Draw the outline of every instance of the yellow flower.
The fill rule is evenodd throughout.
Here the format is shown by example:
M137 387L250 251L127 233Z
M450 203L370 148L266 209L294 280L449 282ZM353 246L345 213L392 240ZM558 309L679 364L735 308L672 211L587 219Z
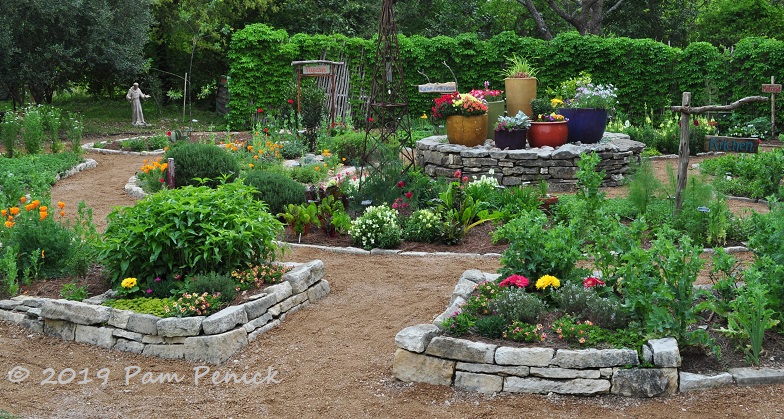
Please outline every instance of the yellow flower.
M422 113L424 114L419 118L424 119L428 119L428 117L426 113Z
M321 168L319 166L315 166L314 169L316 171L317 171Z
M551 106L556 108L561 106L563 105L563 101L561 99L557 98L553 98L552 100L551 98Z
M253 168L255 166L251 163L248 164L249 168Z
M124 279L121 284L122 287L128 289L135 287L137 283L137 279L132 277L130 277Z
M536 289L540 289L540 290L544 289L548 287L556 288L560 287L560 281L555 277L551 275L544 275L537 280L536 285Z

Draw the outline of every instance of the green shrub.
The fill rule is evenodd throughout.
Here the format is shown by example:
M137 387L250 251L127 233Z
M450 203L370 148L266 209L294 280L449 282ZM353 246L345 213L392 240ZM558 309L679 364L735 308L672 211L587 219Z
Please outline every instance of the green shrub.
M150 150L158 150L163 149L169 146L171 142L168 136L164 135L155 135L146 139L147 143L147 148Z
M163 161L173 157L175 164L175 187L181 187L191 185L201 185L200 179L210 179L203 184L214 188L219 184L222 178L226 177L226 182L231 182L239 175L240 166L237 160L224 150L217 146L209 144L193 143L179 143L178 147L171 147L165 155Z
M282 142L283 146L280 152L283 159L293 160L301 158L307 151L307 147L297 138L293 136L288 136L287 140Z
M443 223L437 215L432 210L426 209L422 209L414 212L405 222L402 233L402 237L404 240L428 243L435 243L439 241L443 235Z
M186 279L180 283L176 294L190 293L195 294L201 294L205 293L212 294L216 294L222 303L229 303L234 300L237 294L237 283L230 274L221 274L213 272L186 277Z
M87 298L88 295L87 286L77 286L77 282L65 283L61 288L60 297L61 297L67 300L82 301Z
M345 163L349 165L357 165L361 163L366 133L357 131L350 131L336 136L332 140L333 142L334 154L346 159Z
M490 301L490 308L510 323L516 321L535 324L541 314L547 311L547 304L535 295L527 292L522 288L513 287L503 288L500 294Z
M393 248L399 245L401 237L400 227L398 221L397 211L394 210L385 205L380 206L371 206L367 208L364 214L353 221L348 233L352 238L354 243L365 249L371 249L375 247L384 248Z
M158 298L138 297L140 298L107 300L102 304L119 310L130 310L138 313L154 315L160 317L167 317L167 314L164 309L165 306L173 304L174 300L170 298Z
M0 141L5 149L5 156L9 158L13 158L17 151L18 137L22 127L19 117L13 112L7 111L0 126Z
M326 165L321 163L306 163L299 166L290 167L288 173L292 179L303 184L317 184L328 176L328 171Z
M447 334L454 336L460 336L466 334L475 325L476 319L473 315L465 312L456 312L440 324Z
M30 107L25 110L25 115L23 121L22 138L27 154L39 154L43 149L43 143L45 136L43 121L43 117L41 113L37 108Z
M252 186L258 191L254 193L254 197L267 203L271 214L277 214L285 211L286 204L300 204L305 202L305 186L282 173L254 170L247 173L243 179L243 183Z
M269 212L266 204L253 198L253 189L241 183L222 184L214 189L190 186L178 189L165 190L150 196L131 207L117 208L107 217L107 226L101 248L101 258L115 287L125 277L138 277L143 281L158 277L165 279L180 274L187 276L213 271L218 267L223 274L249 265L274 261L277 246L275 239L282 230L282 225Z
M493 339L501 338L508 325L504 318L498 315L489 315L491 316L482 317L476 320L475 327L479 335Z

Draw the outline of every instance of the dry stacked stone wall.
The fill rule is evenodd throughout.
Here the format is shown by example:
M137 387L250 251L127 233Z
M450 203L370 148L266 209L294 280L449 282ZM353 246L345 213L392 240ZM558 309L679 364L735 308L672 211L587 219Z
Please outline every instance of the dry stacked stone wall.
M242 304L228 307L209 316L160 318L153 315L115 309L101 305L105 298L97 297L82 302L25 296L18 296L8 300L0 300L0 320L10 321L37 332L67 340L91 344L105 348L164 358L220 364L261 334L277 326L289 315L326 296L330 291L330 286L325 278L325 269L322 261L315 260L307 263L286 263L293 268L282 276L283 282L268 287Z
M483 175L495 177L501 185L510 186L547 181L551 192L569 192L575 190L577 181L575 174L580 156L585 153L596 152L602 159L597 169L607 172L602 186L620 186L624 177L631 169L630 164L640 162L640 155L645 146L643 143L630 140L626 134L606 133L602 143L594 144L570 143L557 148L547 147L516 150L502 150L495 147L493 142L488 140L484 146L469 147L447 143L445 136L431 136L417 142L415 151L416 163L431 177L452 177L458 169L464 176L479 176Z

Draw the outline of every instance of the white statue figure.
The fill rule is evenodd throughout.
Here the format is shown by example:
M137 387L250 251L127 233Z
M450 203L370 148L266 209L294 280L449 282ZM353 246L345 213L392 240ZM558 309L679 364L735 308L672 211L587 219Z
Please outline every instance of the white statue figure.
M131 103L132 111L132 125L137 126L145 126L147 125L144 120L143 112L141 103L141 99L146 99L152 97L149 95L145 95L139 88L139 83L134 83L132 87L127 91L126 99Z

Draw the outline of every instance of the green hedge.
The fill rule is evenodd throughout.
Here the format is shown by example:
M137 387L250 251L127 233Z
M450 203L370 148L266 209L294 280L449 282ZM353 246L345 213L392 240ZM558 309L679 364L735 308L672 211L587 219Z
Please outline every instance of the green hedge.
M682 91L692 91L694 105L725 104L745 96L760 95L762 83L769 83L771 75L784 81L784 42L765 38L745 38L729 50L721 50L707 43L694 43L684 49L671 47L650 39L612 38L581 36L577 32L562 33L550 42L503 32L488 40L479 40L475 34L464 34L453 38L442 36L432 38L399 36L401 60L412 116L429 112L434 95L418 93L416 85L426 83L425 73L432 82L453 81L453 76L444 62L454 71L461 91L482 87L486 79L493 88L503 89L503 81L499 73L508 57L515 53L525 57L539 69L539 90L543 92L584 71L590 72L597 83L612 83L619 88L619 111L628 115L633 122L639 122L648 114L657 118L667 106L680 105ZM340 35L315 35L297 34L293 36L262 24L248 26L234 35L229 56L231 82L230 121L233 128L242 128L256 108L275 109L286 101L285 89L295 77L290 61L322 59L347 62L351 77L350 100L357 116L362 94L368 93L375 63L376 39L351 38ZM770 104L761 103L745 106L738 111L749 119L769 114ZM365 78L361 79L360 68L365 70Z

